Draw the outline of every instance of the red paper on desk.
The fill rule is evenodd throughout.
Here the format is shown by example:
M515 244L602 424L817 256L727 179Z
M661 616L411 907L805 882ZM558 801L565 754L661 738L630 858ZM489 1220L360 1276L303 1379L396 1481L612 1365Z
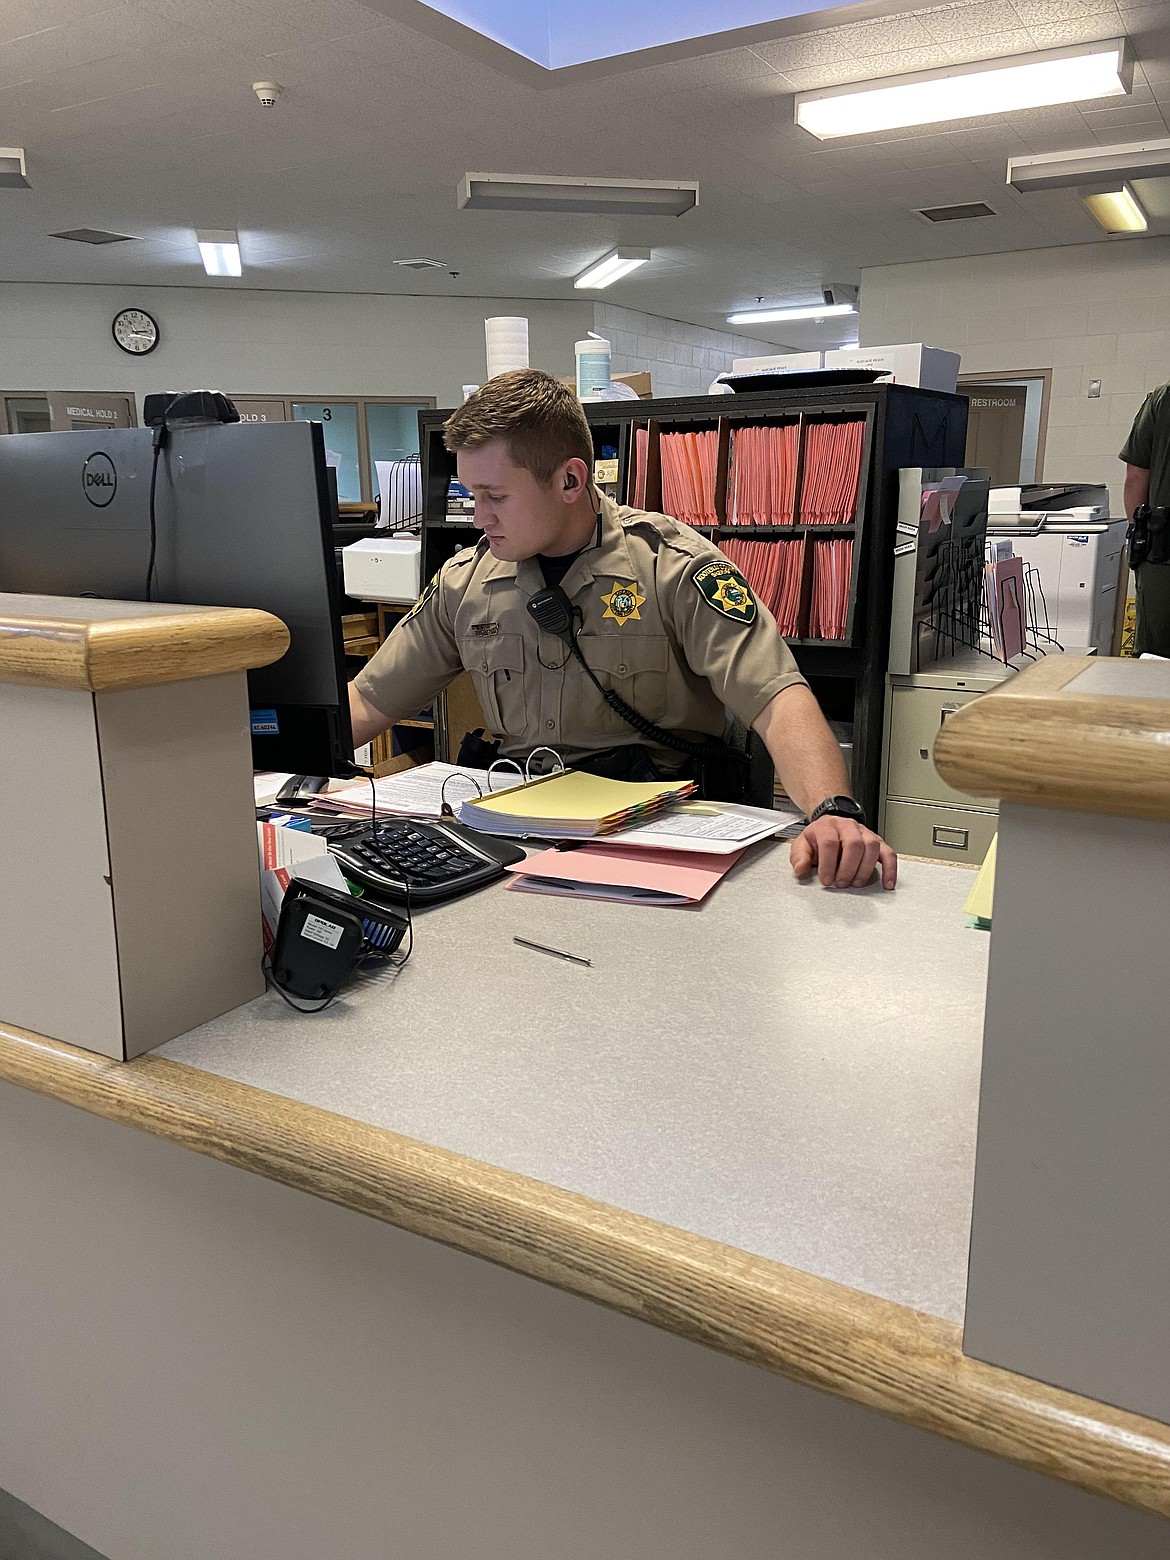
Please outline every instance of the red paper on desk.
M589 846L569 851L546 850L509 869L515 874L508 888L532 892L663 906L685 906L700 902L739 859L743 851L715 857L691 852L652 851L606 844Z

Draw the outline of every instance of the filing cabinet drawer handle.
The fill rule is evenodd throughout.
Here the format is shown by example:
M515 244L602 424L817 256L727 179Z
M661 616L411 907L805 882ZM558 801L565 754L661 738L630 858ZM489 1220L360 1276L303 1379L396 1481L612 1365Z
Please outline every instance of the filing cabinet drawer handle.
M959 704L945 705L941 707L940 716L940 726L945 723L946 718L951 714L956 712L961 707L960 703Z
M932 825L932 842L934 846L965 851L969 848L969 829L953 826Z

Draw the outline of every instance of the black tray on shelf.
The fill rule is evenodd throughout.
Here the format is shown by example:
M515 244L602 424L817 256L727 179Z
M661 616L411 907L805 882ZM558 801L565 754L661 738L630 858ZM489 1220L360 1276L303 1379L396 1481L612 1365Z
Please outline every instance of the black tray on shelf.
M728 385L737 393L823 387L827 388L868 385L879 379L887 371L859 368L829 368L789 372L777 370L723 375L720 381Z

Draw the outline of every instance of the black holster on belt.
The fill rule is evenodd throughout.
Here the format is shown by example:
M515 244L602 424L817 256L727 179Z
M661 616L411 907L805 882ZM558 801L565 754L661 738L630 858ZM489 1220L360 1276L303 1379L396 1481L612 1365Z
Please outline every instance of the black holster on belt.
M1141 505L1135 510L1127 535L1130 565L1136 572L1144 563L1170 564L1170 508L1159 506L1153 509L1148 505Z

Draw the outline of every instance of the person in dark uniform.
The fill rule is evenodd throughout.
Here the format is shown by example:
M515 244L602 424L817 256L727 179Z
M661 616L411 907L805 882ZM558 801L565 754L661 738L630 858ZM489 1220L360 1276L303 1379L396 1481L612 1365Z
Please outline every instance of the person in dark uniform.
M1150 393L1139 410L1119 458L1126 463L1124 498L1126 514L1132 523L1136 509L1147 505L1154 511L1170 507L1170 384L1164 384ZM1157 561L1161 555L1152 549L1149 559L1136 567L1136 592L1137 614L1135 652L1170 657L1170 561Z
M620 506L597 492L592 479L593 444L589 426L576 395L545 373L525 369L496 377L469 398L445 424L446 447L457 455L459 479L473 494L481 541L446 561L410 612L350 686L354 740L359 746L430 701L462 670L469 670L501 756L522 759L539 747L553 747L569 766L621 748L640 748L663 775L679 771L680 755L634 728L615 711L565 642L539 625L527 608L532 597L559 585L573 608L583 660L599 681L655 726L699 743L723 738L732 717L759 732L788 793L811 821L791 847L794 871L838 887L868 885L878 867L884 888L896 883L896 856L868 826L850 790L841 750L771 616L731 561L708 539L670 518Z

